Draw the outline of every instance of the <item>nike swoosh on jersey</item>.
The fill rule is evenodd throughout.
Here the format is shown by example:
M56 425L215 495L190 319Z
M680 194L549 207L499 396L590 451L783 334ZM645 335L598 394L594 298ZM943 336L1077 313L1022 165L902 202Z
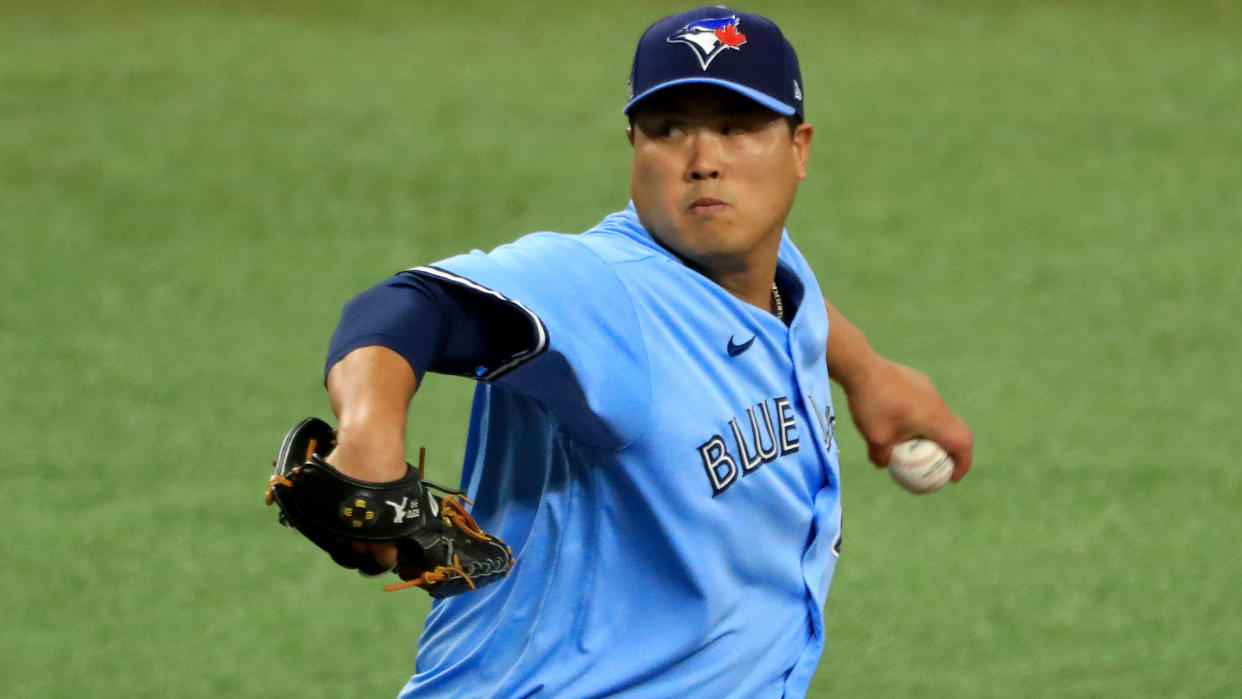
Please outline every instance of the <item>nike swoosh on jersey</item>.
M757 337L753 335L750 339L739 345L734 342L733 336L730 337L727 348L728 355L731 357L735 357L746 351L752 344Z

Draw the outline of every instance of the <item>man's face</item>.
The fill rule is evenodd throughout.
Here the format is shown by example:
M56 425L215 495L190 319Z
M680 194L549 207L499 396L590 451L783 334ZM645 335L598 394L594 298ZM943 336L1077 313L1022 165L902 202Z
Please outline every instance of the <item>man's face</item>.
M773 265L779 238L795 196L798 181L805 177L812 127L805 123L792 130L784 117L729 89L708 85L688 85L665 89L640 103L632 113L633 127L626 132L634 148L631 181L632 198L643 226L666 248L711 274L738 272L770 259Z

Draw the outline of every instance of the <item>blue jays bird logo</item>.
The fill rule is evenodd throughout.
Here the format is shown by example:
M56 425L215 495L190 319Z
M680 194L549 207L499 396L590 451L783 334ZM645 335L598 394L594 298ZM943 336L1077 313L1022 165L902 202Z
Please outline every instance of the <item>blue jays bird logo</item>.
M702 67L705 72L713 59L726 49L740 50L740 46L746 43L746 35L737 31L739 22L736 16L730 16L725 18L700 20L690 23L666 40L671 43L685 43L692 48Z

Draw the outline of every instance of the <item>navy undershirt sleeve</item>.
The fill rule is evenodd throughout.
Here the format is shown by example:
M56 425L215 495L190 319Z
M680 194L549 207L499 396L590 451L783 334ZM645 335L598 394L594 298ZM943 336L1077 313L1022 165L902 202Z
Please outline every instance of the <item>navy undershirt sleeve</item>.
M420 383L426 371L479 377L484 370L533 347L537 339L529 317L509 303L411 270L400 273L364 291L346 304L330 343L324 371L326 376L332 367L354 349L377 345L392 349L407 360Z

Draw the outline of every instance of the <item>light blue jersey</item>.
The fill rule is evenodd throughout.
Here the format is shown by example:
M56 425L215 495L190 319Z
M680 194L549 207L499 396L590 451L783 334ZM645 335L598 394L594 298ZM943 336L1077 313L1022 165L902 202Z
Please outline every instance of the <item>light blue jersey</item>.
M511 544L517 562L508 578L479 591L435 602L422 635L415 674L402 697L677 697L772 697L804 695L824 645L823 608L840 545L839 473L826 362L827 316L814 274L786 234L781 243L778 277L784 292L799 302L790 327L686 266L649 236L631 206L582 235L534 234L497 249L450 258L420 271L508 299L531 317L539 345L502 366L480 368L463 476L478 524Z

